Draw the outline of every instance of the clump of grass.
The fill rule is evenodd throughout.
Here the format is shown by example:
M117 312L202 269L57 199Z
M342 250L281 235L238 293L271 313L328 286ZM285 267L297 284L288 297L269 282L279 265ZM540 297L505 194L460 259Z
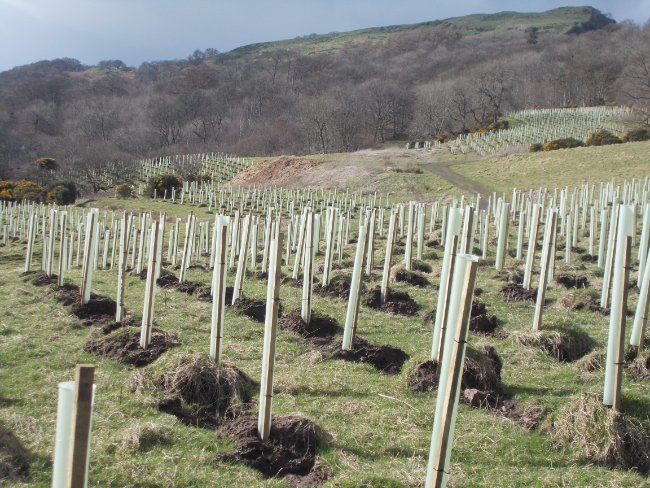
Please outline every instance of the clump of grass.
M526 346L532 346L537 347L546 352L559 362L571 362L581 358L590 351L593 346L593 340L582 330L575 328L566 328L561 331L555 330L544 330L533 332L527 332L519 334L516 339L519 344Z
M650 354L646 354L635 359L629 367L629 371L631 375L638 379L643 380L650 380Z
M164 425L152 422L149 422L141 424L137 424L128 428L127 430L121 433L121 440L117 446L117 451L121 453L126 454L137 452L145 452L158 445L166 445L171 443L171 428Z
M639 421L606 406L595 395L584 395L576 398L563 408L553 423L551 429L551 439L554 447L570 447L577 457L611 467L621 467L629 469L637 469L646 474L650 468L650 434Z
M595 351L590 354L582 358L577 364L578 370L585 372L590 372L602 369L604 365L605 361L605 354L601 351Z
M584 309L594 311L599 308L599 295L597 291L593 289L583 288L575 289L568 293L562 295L558 300L558 306L569 311L578 311Z
M158 384L167 394L179 397L186 403L214 408L221 415L232 413L240 405L250 402L250 389L252 382L243 372L232 366L223 365L219 367L207 354L201 353L182 357L175 368L161 376Z

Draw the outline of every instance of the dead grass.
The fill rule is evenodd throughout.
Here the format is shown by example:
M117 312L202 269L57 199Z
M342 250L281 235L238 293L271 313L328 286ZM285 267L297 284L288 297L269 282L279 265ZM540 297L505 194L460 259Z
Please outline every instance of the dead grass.
M611 467L621 467L629 469L636 469L646 474L650 468L650 434L640 422L603 405L600 399L592 395L584 395L576 398L563 408L553 423L551 430L552 443L556 447L571 447L576 457Z

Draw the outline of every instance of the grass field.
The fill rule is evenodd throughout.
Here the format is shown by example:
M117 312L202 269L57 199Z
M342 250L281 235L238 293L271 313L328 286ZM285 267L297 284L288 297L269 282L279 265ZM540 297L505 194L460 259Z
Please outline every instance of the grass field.
M617 145L569 149L547 152L515 154L503 157L486 159L465 164L453 164L453 170L459 174L472 180L479 182L493 191L508 192L513 188L526 189L543 187L552 188L610 181L614 179L621 183L623 179L644 178L650 174L650 142L637 142Z
M161 394L147 389L141 394L130 393L128 386L135 371L156 375L169 370L180 356L208 351L210 305L178 291L159 289L156 300L155 327L178 334L181 343L151 365L135 369L82 351L85 341L102 335L98 328L84 326L54 299L51 288L36 287L21 278L25 245L18 242L0 250L0 296L0 424L14 432L33 456L28 478L5 485L49 487L55 428L57 382L72 379L75 363L96 363L97 400L95 404L90 477L92 486L120 487L287 486L283 479L265 479L252 469L218 460L218 455L233 449L232 441L218 438L213 430L188 426L157 410L154 404ZM328 359L301 338L289 332L278 332L274 415L305 415L320 427L320 464L331 473L329 487L414 487L423 485L436 393L413 393L407 388L406 375L416 363L426 359L430 349L432 325L420 317L393 316L361 306L358 334L373 343L399 346L411 356L399 375L382 375L371 366ZM564 486L599 487L648 486L648 478L635 472L597 466L568 449L553 449L546 431L559 410L577 394L602 392L603 370L583 374L574 363L559 363L540 350L516 344L516 333L531 328L533 311L531 302L506 303L499 294L505 276L489 266L481 267L476 285L484 291L480 297L508 337L485 337L471 334L470 344L491 343L503 361L502 382L519 406L541 406L547 413L540 426L532 432L494 413L460 404L451 469L452 486L493 487ZM226 313L224 360L259 381L261 365L263 326L228 309ZM555 285L548 292L549 303L543 327L562 330L576 326L593 338L595 351L605 351L608 317L589 311L569 312L558 304L574 292ZM626 372L623 382L623 411L650 426L650 382L634 380ZM126 285L126 304L130 317L138 317L142 310L144 281L129 275ZM425 313L436 305L436 290L431 286L420 288L394 282L394 289L408 291ZM316 296L313 309L344 322L346 301ZM93 292L115 297L116 272L99 270L95 276ZM593 264L579 264L565 269L558 250L558 270L585 275L597 289L600 280ZM281 287L282 304L286 311L299 306L300 288L287 284ZM425 260L434 266L428 280L437 285L442 250L427 248ZM253 277L243 285L246 297L265 298L266 284ZM190 269L188 279L208 283L211 276L208 271ZM139 432L150 422L159 434L146 443ZM385 240L377 242L377 266L381 267ZM67 280L79 284L81 272L74 270ZM368 286L378 282L381 271L376 267ZM631 289L629 308L633 308L638 293ZM508 270L522 265L511 258L507 259ZM257 393L249 410L256 412ZM352 245L346 249L346 261L354 250Z

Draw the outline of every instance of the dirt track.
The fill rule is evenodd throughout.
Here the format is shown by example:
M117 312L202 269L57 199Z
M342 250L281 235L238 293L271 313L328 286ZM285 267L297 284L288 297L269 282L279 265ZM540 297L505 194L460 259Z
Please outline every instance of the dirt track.
M488 200L487 196L491 194L491 191L480 184L461 175L452 170L452 166L474 162L479 160L467 160L469 161L456 162L452 163L446 162L433 162L422 166L427 170L433 173L437 176L449 182L461 190L471 193L472 195L481 194L480 205L481 209L487 208Z

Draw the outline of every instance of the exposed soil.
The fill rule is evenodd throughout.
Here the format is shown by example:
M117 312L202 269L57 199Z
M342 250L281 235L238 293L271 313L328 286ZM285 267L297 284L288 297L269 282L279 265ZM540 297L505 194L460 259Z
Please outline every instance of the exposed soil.
M270 434L268 441L261 441L258 434L258 419L254 416L242 416L218 428L218 435L234 437L236 441L236 447L234 452L218 456L222 460L239 462L257 470L269 477L283 477L289 475L307 476L311 473L315 466L317 450L317 438L315 425L308 418L294 416L282 417L277 416L272 419ZM294 486L317 486L317 484L307 485L294 484Z
M265 186L286 186L286 183L292 181L301 176L309 169L322 163L321 161L309 158L283 155L276 158L266 160L260 163L254 165L235 176L230 182L231 185L236 186L262 185Z
M157 388L163 390L167 395L158 402L159 410L176 416L179 420L188 425L204 427L213 427L219 425L226 418L233 418L241 413L242 406L249 403L255 384L248 376L236 367L224 365L220 367L205 353L183 358L173 370L162 375L157 382Z
M138 367L146 365L153 362L170 348L180 345L180 342L174 334L164 332L158 329L152 329L151 343L147 349L140 348L140 330L135 328L128 328L128 329L97 339L93 339L86 342L84 346L84 351L91 352L117 360L123 363Z
M429 280L423 275L419 272L415 271L410 271L400 266L396 266L391 269L390 276L391 281L404 282L410 284L414 286L423 287L429 286L430 284Z
M28 450L24 447L20 440L8 429L0 424L0 484L6 481L21 480L25 478L28 474L32 457Z
M526 290L521 284L517 283L508 283L503 286L500 292L502 297L506 301L536 301L537 293L538 292L537 288Z
M87 304L76 303L72 308L71 313L82 320L92 322L102 322L114 320L116 314L117 306L116 302L109 298L91 294L91 298Z
M387 299L382 306L380 299L381 295L381 286L376 286L370 290L363 298L363 303L367 306L392 314L396 314L408 316L412 316L416 314L419 308L416 302L406 292L394 291L389 288L387 291Z
M350 350L341 350L342 342L336 341L331 341L329 349L333 350L332 357L336 359L342 359L348 361L362 363L370 363L379 371L386 374L395 374L399 373L403 365L409 358L408 354L396 347L389 345L383 345L379 346L371 344L366 340L360 337L355 337L353 343L353 348Z
M298 334L306 338L317 337L330 337L342 332L343 330L332 317L319 315L312 312L309 325L301 319L301 309L296 309L280 317L278 321L278 325L280 329L290 331Z
M472 332L482 334L486 334L488 335L494 333L497 326L497 318L495 315L487 313L486 304L475 299L472 303L471 315L469 327Z
M579 276L567 274L556 275L555 280L556 282L568 288L585 288L589 287L589 282L586 276Z
M349 300L351 275L346 274L334 275L327 286L323 286L320 284L315 285L313 289L314 293L323 296ZM365 285L361 282L361 292L365 292Z
M140 326L139 321L134 318L127 319L120 322L109 322L104 324L101 328L102 333L106 335L114 331L124 327L136 327Z
M266 311L266 301L248 298L242 296L232 305L232 309L238 313L242 314L258 322L262 323L265 321ZM282 314L282 305L280 304L278 308L278 314ZM227 304L232 302L226 301Z
M50 285L53 284L57 284L58 278L56 275L50 276L42 272L35 273L33 272L28 272L22 274L28 282L37 287Z
M504 416L518 424L527 430L532 430L536 428L541 420L545 415L545 410L541 407L529 407L522 410L519 408L517 402L505 395L490 391L469 388L462 391L461 400L473 408L484 408L498 415Z
M463 372L461 388L465 389L469 388L502 392L501 377L502 362L493 346L487 345L482 345L477 349L467 348ZM410 372L407 378L407 383L410 390L414 392L422 392L434 389L438 386L438 362L430 359L416 365Z

